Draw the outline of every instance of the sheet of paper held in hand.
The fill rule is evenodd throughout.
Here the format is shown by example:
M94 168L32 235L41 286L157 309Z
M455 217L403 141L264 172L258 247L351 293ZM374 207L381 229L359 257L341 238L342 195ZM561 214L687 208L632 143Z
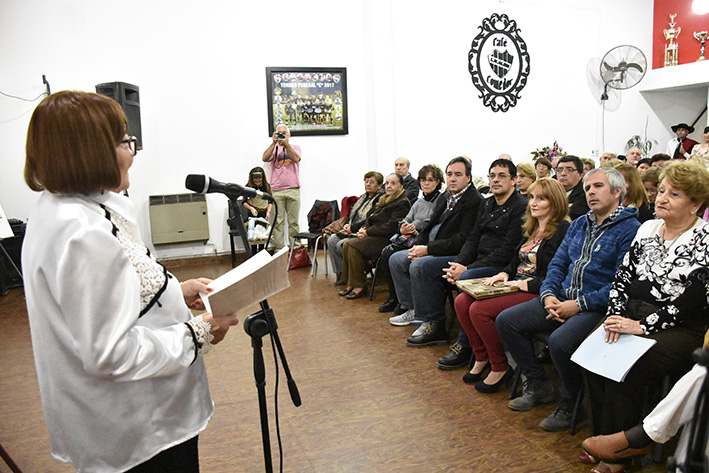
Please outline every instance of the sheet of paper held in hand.
M223 316L235 313L241 314L255 304L276 294L290 286L287 270L288 262L288 248L284 247L272 256L264 249L240 265L214 280L208 285L215 290L208 295L201 293L201 298L207 311L216 316Z
M605 343L605 331L602 324L588 336L572 355L571 360L590 371L618 382L622 382L629 371L638 359L655 344L655 340L628 334L622 334L616 343Z

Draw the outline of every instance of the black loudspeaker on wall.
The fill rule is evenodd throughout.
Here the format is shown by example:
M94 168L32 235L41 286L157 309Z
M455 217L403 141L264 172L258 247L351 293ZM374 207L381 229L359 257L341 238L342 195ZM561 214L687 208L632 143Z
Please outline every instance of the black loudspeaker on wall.
M134 85L122 82L111 82L96 85L96 93L110 97L117 101L121 106L127 118L128 124L127 135L137 137L137 150L143 150L140 112L139 87Z

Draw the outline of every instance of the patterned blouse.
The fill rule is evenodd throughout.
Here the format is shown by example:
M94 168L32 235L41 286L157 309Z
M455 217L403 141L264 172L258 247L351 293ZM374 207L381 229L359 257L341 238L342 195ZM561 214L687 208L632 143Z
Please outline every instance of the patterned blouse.
M630 298L640 300L657 306L658 310L639 320L646 336L690 321L697 321L701 317L706 323L709 291L709 224L700 219L689 229L672 241L664 241L659 234L663 221L657 219L647 221L639 228L630 248L618 270L611 288L607 316L618 315L624 316Z

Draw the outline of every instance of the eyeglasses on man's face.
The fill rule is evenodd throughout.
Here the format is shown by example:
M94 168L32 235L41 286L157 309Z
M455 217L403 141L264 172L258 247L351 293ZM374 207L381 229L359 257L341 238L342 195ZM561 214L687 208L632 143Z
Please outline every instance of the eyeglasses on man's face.
M574 172L578 172L578 170L574 167L566 167L558 166L556 170L558 174L566 173L569 174Z
M137 138L134 136L130 137L130 138L120 141L120 144L127 144L130 151L133 156L135 156L137 152Z

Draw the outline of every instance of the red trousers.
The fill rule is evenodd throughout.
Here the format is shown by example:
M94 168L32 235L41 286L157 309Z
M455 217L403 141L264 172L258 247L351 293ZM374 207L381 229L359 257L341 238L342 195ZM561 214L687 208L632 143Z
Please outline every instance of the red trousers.
M520 291L515 293L477 301L465 293L460 293L455 300L455 310L461 326L467 335L477 361L489 360L493 371L499 372L508 370L508 366L504 347L496 328L495 319L503 310L538 297L538 294Z

